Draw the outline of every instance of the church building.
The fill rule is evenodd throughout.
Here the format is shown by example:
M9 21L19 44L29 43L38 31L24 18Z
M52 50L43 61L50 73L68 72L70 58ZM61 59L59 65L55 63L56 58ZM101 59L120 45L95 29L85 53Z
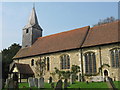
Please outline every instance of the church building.
M11 73L15 72L19 73L19 77L23 79L26 77L38 77L36 73L36 61L39 60L45 59L46 67L44 74L45 81L47 81L49 77L52 77L51 74L54 70L55 67L59 69L60 70L70 70L70 69L73 65L77 65L80 67L80 71L81 77L82 75L81 81L83 80L83 76L85 80L89 79L86 77L104 76L102 77L108 76L112 78L112 79L116 81L120 81L120 73L119 75L120 67L120 38L119 36L120 32L120 28L117 27L120 26L120 22L119 20L109 23L97 26L92 27L88 26L67 31L59 33L46 36L42 36L42 33L44 29L41 28L38 22L36 13L35 8L33 8L27 24L23 29L22 43L22 47L14 57L13 56L14 64L11 66L10 71Z

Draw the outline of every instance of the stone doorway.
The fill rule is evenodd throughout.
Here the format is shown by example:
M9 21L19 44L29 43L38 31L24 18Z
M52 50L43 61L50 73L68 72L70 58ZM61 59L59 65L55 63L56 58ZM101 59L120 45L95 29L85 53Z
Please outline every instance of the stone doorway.
M104 70L104 80L105 82L108 81L108 70Z
M106 70L104 70L104 76L108 76L108 71Z

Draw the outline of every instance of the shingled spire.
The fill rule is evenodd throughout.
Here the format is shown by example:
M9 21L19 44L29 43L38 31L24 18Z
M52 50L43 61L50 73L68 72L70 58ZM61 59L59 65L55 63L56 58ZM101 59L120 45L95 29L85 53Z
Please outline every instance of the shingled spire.
M33 25L37 24L38 26L38 22L35 10L35 7L33 7L31 14L29 18L28 24Z
M40 29L42 28L39 26L39 25L36 13L35 8L35 6L33 6L32 11L29 18L28 23L24 28L28 28L32 26L37 28Z
M37 39L38 37L42 37L42 30L40 26L39 25L36 13L35 8L33 5L32 11L29 18L27 25L23 28L23 34L22 45L23 49L24 47L28 47L32 45Z

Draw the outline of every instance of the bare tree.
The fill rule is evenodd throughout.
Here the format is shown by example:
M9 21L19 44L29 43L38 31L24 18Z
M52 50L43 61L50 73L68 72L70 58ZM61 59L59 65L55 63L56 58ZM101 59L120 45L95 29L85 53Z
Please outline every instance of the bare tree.
M92 26L98 26L99 25L109 23L117 20L119 19L115 19L112 15L111 17L107 17L107 18L102 20L101 18L98 23Z

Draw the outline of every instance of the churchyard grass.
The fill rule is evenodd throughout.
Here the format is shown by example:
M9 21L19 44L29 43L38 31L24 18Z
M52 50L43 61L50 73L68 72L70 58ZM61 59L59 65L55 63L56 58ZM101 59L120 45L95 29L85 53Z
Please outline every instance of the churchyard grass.
M23 88L24 87L29 88L29 84L27 83L19 83L19 88Z
M89 82L88 84L85 82L75 82L75 83L70 85L68 88L108 88L107 83L105 82ZM19 88L23 88L25 85L26 88L30 88L29 87L28 83L20 83L19 86ZM118 87L119 89L120 90L120 81L114 81L114 83L117 89ZM48 83L43 84L45 85L45 88L51 88L50 84ZM35 88L34 86L33 88ZM55 84L56 84L56 83L55 82Z
M19 88L30 88L28 83L19 83ZM45 88L51 88L50 84L48 83L43 84L45 85ZM31 88L35 88L37 87L33 87Z
M120 81L114 81L114 83L117 89L118 88L120 90Z
M71 86L67 88L108 88L107 83L105 82L89 82L88 84L85 82L75 82L74 84L70 85Z

